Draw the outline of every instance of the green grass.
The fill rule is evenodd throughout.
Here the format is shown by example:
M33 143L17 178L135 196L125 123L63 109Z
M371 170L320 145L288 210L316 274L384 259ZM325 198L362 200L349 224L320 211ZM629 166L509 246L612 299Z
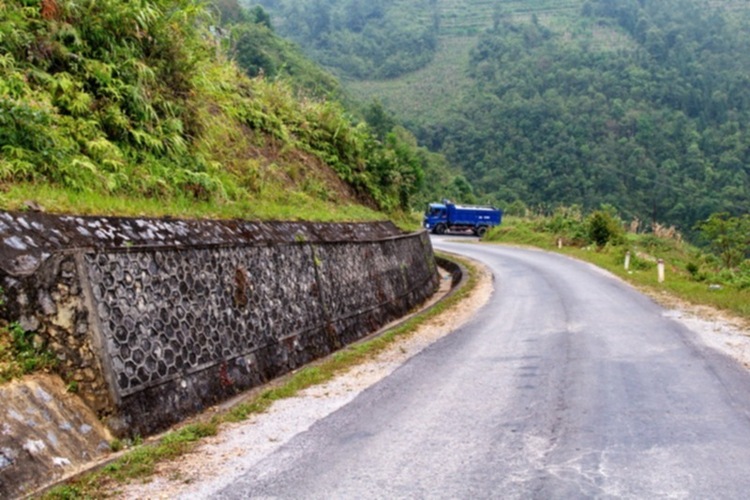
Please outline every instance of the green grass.
M94 191L74 191L50 184L38 183L18 183L7 187L5 191L0 193L0 210L24 210L24 204L29 200L39 204L47 211L57 213L69 213L81 215L138 216L160 217L168 215L186 218L233 218L267 220L303 220L327 222L384 220L389 216L361 205L349 204L340 204L334 201L325 201L298 191L288 190L276 185L255 197L237 201L219 200L200 201L190 197L169 197L159 198L108 194Z
M478 282L478 272L470 262L450 256L452 260L459 261L467 269L468 277L465 285L427 310L410 318L398 326L372 339L349 346L322 360L283 377L256 396L236 405L227 411L213 416L209 421L194 423L167 434L154 443L141 444L101 469L85 474L53 488L44 494L43 498L54 499L100 498L116 490L117 486L135 480L146 480L153 475L157 464L161 461L172 460L188 452L204 437L214 435L219 431L222 423L244 421L251 415L264 412L277 400L293 397L307 388L324 383L379 354L399 340L415 332L418 327L449 309L455 307L475 289Z
M196 443L206 437L215 435L218 431L218 423L214 421L189 424L163 436L157 443L140 445L128 452L118 459L106 465L97 471L83 476L69 483L54 488L44 494L43 498L65 499L96 498L102 498L113 493L112 484L122 484L134 479L141 479L153 475L156 466L159 462L175 458L185 454L195 447Z
M658 283L656 265L651 265L644 269L636 269L629 272L624 269L623 260L619 254L610 252L587 251L580 249L565 249L564 253L595 264L648 292L658 300L664 292L696 305L708 305L734 314L746 320L750 320L750 293L747 289L741 290L731 286L724 286L720 289L709 289L710 279L702 282L693 280L681 264L680 257L675 255L670 259L668 254L665 259L666 274L665 283Z
M543 221L538 218L505 217L502 225L492 230L485 239L487 241L526 245L561 253L595 264L645 291L657 299L667 294L697 305L708 305L731 313L745 320L750 320L750 288L723 283L720 289L711 288L712 284L721 283L724 279L716 265L716 259L687 243L667 238L659 238L652 235L640 235L628 234L623 244L599 249L592 245L578 246L567 245L560 249L556 247L557 235L540 229ZM664 283L658 283L656 259L663 259L666 267L666 278ZM627 251L632 252L631 270L624 270L624 256ZM698 269L697 275L689 271L691 265Z

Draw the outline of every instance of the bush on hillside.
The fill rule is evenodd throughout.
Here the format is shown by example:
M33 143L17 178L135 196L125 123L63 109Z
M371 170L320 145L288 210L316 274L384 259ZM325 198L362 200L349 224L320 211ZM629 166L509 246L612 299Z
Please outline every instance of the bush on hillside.
M621 244L624 240L624 233L620 221L607 210L597 210L590 215L586 221L587 234L591 242L601 248L608 244L615 245Z
M697 224L696 228L701 232L701 237L710 247L715 254L719 256L725 268L733 268L744 262L750 254L750 215L745 214L741 217L732 217L727 212L712 214L708 219Z
M569 207L558 207L555 211L552 216L542 219L543 223L543 230L553 233L555 239L562 238L567 244L580 245L588 240L587 230L581 207L576 205Z

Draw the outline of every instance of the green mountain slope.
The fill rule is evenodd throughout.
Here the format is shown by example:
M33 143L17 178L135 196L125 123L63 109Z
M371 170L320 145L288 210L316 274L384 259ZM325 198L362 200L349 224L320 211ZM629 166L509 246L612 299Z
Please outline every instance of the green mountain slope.
M416 126L434 123L445 117L447 111L456 109L462 99L471 91L473 83L468 74L470 50L475 46L480 35L502 19L508 20L529 21L534 14L544 23L567 26L580 10L581 0L518 0L499 3L491 0L437 0L436 5L436 14L439 18L438 43L434 58L418 71L392 79L345 79L347 88L356 98L365 99L375 96L389 108L395 111L399 117Z
M247 78L226 55L234 39L215 29L216 20L202 2L191 0L116 1L8 0L0 2L0 208L18 208L29 198L54 211L193 214L275 218L380 218L375 209L389 211L406 207L419 184L420 166L395 148L376 139L367 126L353 120L338 103L298 92L308 87L308 75L319 96L336 92L336 80L303 68L299 60L277 70L284 78ZM285 44L264 31L263 44L270 51L291 51Z
M391 78L422 67L432 59L436 48L436 28L439 20L436 14L436 0L340 0L332 2L325 0L263 0L246 4L260 4L272 14L272 21L281 34L304 46L308 54L323 65L336 70L337 74L363 78Z
M352 73L344 82L347 89L361 98L376 98L408 123L423 143L444 154L468 179L482 196L505 204L516 201L548 211L560 204L579 204L589 210L605 203L615 205L625 217L676 224L686 231L713 212L747 213L750 190L750 136L746 124L750 122L750 86L746 76L750 67L750 5L741 1L667 0L538 0L492 2L485 0L436 0L424 14L434 16L438 43L432 60L415 71L392 79L361 78ZM383 2L384 8L398 9L396 2ZM328 2L334 10L345 1Z
M590 209L606 202L620 208L627 217L674 223L686 230L715 211L746 212L750 185L750 139L746 125L750 116L750 87L747 78L750 62L746 25L748 12L732 16L691 0L654 2L641 9L638 3L601 1L585 3L575 31L558 32L539 21L521 22L509 19L481 36L470 57L469 73L473 81L473 94L462 102L459 112L443 123L446 129L424 134L463 168L471 180L501 200L519 199L535 205L580 204Z

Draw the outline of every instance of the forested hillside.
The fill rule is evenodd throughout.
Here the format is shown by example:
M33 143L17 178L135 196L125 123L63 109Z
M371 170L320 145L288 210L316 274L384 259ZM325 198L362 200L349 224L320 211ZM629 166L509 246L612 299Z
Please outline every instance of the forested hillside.
M536 19L520 21L508 17L482 35L470 55L469 71L475 91L461 102L459 112L434 128L426 128L423 137L448 155L483 190L501 200L519 199L531 205L580 204L590 208L606 202L617 207L627 216L653 221L667 221L689 229L697 221L719 211L747 212L750 193L750 136L747 125L750 119L750 35L745 12L727 13L691 0L661 0L657 2L631 2L598 0L584 3L577 25L581 34L558 33ZM613 34L605 44L601 39L607 31Z
M333 2L325 0L261 0L253 3L260 4L272 14L273 21L281 33L305 47L316 60L346 76L361 78L390 78L412 71L427 64L433 57L437 41L437 25L439 18L436 14L437 0L342 0Z
M746 2L693 0L539 0L496 2L485 0L437 0L421 7L405 7L401 1L380 1L385 18L401 15L410 19L434 19L429 26L437 42L426 65L420 62L416 71L385 80L384 75L349 72L345 86L360 97L377 97L407 123L425 145L442 154L469 179L480 198L506 205L515 201L550 210L558 204L578 204L590 210L604 203L614 205L624 217L675 224L685 231L714 212L747 213L750 190L750 8ZM352 2L345 0L301 2L310 8L323 3L329 12L339 12ZM283 11L292 25L294 10ZM281 2L267 2L272 13Z
M391 174L404 188L399 203L401 208L420 207L434 199L435 193L471 202L475 200L473 189L464 176L451 167L442 154L431 152L419 146L413 133L403 127L401 121L390 111L386 110L378 100L367 96L359 100L342 91L338 82L335 78L303 56L300 47L276 35L277 27L269 13L260 4L244 8L235 0L213 0L213 4L220 14L222 28L230 54L249 76L262 76L266 79L277 79L287 82L300 92L342 102L347 114L362 122L374 137L373 145L383 148L388 154L380 156L380 160L386 162L396 162L401 165L397 172L393 169ZM430 183L423 183L422 178L428 178Z
M336 100L343 97L338 80L330 73L304 55L297 45L277 35L269 14L260 5L249 9L243 8L237 0L213 0L210 5L218 11L219 30L228 54L249 77L262 77L273 80L283 80L305 95L317 98Z

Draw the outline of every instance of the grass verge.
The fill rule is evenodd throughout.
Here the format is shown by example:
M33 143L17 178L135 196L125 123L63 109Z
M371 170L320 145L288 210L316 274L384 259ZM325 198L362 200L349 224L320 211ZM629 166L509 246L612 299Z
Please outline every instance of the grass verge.
M559 234L543 230L544 222L515 217L505 217L503 225L492 230L485 239L489 241L530 246L567 255L591 263L608 271L637 287L654 298L663 302L666 295L675 297L695 305L707 305L730 313L745 321L750 321L750 288L726 284L719 286L721 275L715 267L715 258L680 240L657 237L651 234L626 234L622 243L598 248L594 245L577 245L567 244L560 249L556 244ZM663 283L658 283L657 266L658 258L665 262L666 278ZM627 251L631 252L631 265L629 270L624 269L624 258Z
M176 196L155 198L121 195L91 191L74 191L43 183L16 183L0 190L0 209L22 211L27 201L39 203L46 209L53 209L57 213L70 213L81 215L164 217L178 214L182 218L194 218L278 220L301 220L321 222L367 221L387 219L387 215L360 205L328 202L302 192L273 187L251 199L201 201L189 196Z
M161 461L172 460L190 451L205 437L215 435L222 423L243 421L251 415L264 412L277 400L293 397L305 389L328 381L357 365L373 358L399 340L412 334L423 324L457 305L472 293L478 282L478 270L468 261L450 255L451 260L460 262L467 271L468 277L465 284L426 310L413 316L397 326L374 338L348 346L324 359L281 378L278 384L263 391L254 398L236 405L225 412L214 415L209 421L190 424L160 437L156 442L141 444L126 452L119 458L95 471L81 475L49 490L41 496L45 499L62 499L99 498L106 497L116 492L118 486L133 480L146 480L154 474L156 465Z
M624 258L619 252L602 252L573 248L563 248L562 253L587 261L609 271L647 293L658 301L663 301L664 295L668 294L695 305L708 305L721 310L726 311L746 321L750 321L750 293L747 289L741 290L731 287L712 288L710 283L694 281L683 268L680 261L665 259L666 273L666 280L662 283L658 282L656 265L641 265L640 269L633 269L626 271L623 264Z

